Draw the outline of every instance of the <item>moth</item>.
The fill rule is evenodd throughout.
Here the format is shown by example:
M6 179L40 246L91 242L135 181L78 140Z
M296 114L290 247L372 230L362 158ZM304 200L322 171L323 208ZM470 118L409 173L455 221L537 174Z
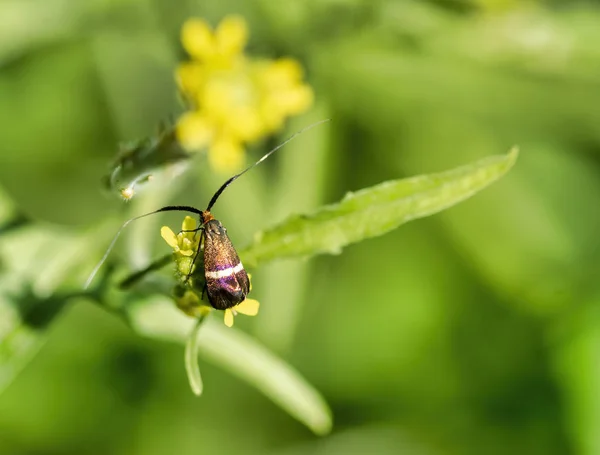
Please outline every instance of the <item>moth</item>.
M141 218L163 212L172 211L189 212L199 216L199 225L193 232L200 232L201 236L198 249L194 257L188 274L185 281L189 280L198 255L203 254L205 284L205 290L210 304L214 309L225 310L233 307L245 300L250 290L250 282L246 271L232 243L227 234L226 228L211 214L211 209L228 186L247 172L262 162L297 136L305 131L330 120L326 119L314 123L297 132L264 155L256 162L224 182L211 198L205 210L200 210L191 206L180 205L166 206L151 212L131 218L120 227L104 255L92 272L85 284L87 288L110 253L123 229L132 222ZM200 248L203 242L204 247L201 254Z

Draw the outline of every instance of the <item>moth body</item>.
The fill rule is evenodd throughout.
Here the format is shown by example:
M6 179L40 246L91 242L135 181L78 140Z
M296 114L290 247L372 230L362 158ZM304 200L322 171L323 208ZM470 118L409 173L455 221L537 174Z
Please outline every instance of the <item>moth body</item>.
M202 213L203 225L204 247L204 272L206 283L206 288L209 302L213 308L220 310L232 308L244 300L249 292L250 284L249 279L236 251L227 234L226 230L220 222L212 217L211 213L207 211Z

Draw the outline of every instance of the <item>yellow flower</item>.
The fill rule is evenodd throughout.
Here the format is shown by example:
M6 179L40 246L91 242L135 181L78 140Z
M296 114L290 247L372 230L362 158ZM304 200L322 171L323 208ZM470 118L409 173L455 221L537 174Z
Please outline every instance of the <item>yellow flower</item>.
M209 161L214 169L226 173L241 169L245 160L245 145L271 134L281 127L287 117L301 113L309 108L313 101L312 88L303 82L303 70L297 61L287 58L276 60L253 59L242 54L248 38L247 24L242 17L230 16L223 19L214 32L204 20L190 19L183 25L181 37L182 43L192 60L181 64L177 71L177 80L189 110L181 116L177 124L177 138L186 150L208 149Z
M249 316L254 316L258 314L259 307L260 303L256 300L247 298L235 307L225 310L224 319L225 326L232 327L234 322L234 316L238 313L243 314Z
M198 318L206 316L213 308L209 305L203 302L197 292L191 289L187 289L180 295L175 296L175 301L178 308L190 317ZM258 314L259 306L259 301L252 299L246 299L236 306L224 311L224 322L228 327L232 327L234 323L234 316L239 313L249 316L254 316Z
M175 250L175 253L185 256L192 256L198 248L199 239L197 235L196 224L196 220L187 215L182 223L182 229L176 236L174 233L168 226L163 226L161 229L161 235L166 242Z
M190 216L186 216L182 224L182 229L177 235L166 225L161 228L161 235L168 245L172 247L176 255L177 269L182 276L188 276L192 270L192 263L196 252L198 252L200 236L197 231L195 233L196 225L196 220Z

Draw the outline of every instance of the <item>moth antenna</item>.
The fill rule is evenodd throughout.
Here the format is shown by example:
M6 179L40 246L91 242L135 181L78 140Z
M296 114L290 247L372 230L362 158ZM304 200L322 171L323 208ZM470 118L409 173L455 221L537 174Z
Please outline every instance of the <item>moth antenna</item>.
M211 209L225 189L234 181L241 176L265 160L271 155L291 141L297 136L312 128L331 120L332 119L323 119L306 126L289 137L283 142L268 152L256 162L237 174L228 179L216 192L211 199L206 210L206 211L210 212Z
M92 271L85 283L84 289L87 289L93 280L99 270L108 257L124 228L132 222L139 219L161 212L170 211L184 211L193 213L202 216L202 211L190 206L166 206L162 208L142 215L140 215L132 218L124 222L115 235L102 258Z

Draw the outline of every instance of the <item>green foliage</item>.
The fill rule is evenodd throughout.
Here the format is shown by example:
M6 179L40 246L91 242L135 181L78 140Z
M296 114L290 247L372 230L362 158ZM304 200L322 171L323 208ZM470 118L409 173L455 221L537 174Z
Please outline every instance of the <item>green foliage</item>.
M257 234L255 242L240 253L246 263L253 266L275 259L293 257L306 257L321 253L339 254L344 246L386 233L408 221L437 213L471 196L502 176L513 166L518 154L517 149L513 149L508 155L489 158L446 172L387 182L353 193L348 193L340 203L323 207L311 215L296 215L277 226Z
M407 221L433 214L467 198L499 178L511 168L517 157L516 149L505 156L490 158L447 172L388 182L347 195L339 204L327 206L310 216L297 216L279 226L259 235L256 243L241 255L253 265L269 260L294 256L307 256L325 252L338 253L343 246L385 233ZM204 346L220 346L214 351L208 350L209 354L234 373L255 386L283 408L318 434L327 434L331 428L331 417L329 409L320 394L290 367L263 348L233 331L211 331L206 338L199 336L205 315L195 323L185 345L185 366L192 391L197 395L202 395L203 385L197 360L199 350ZM158 338L171 330L181 333L183 329L166 327L166 317L152 318L150 325L145 321L146 309L132 311L125 305L114 308L141 334ZM14 336L26 330L29 320L23 318L12 321L14 329L0 340L5 359L0 364L5 376L14 377L13 361L27 358L22 351L10 348ZM121 282L121 287L127 288L138 282L146 274L158 268L151 264L141 272L136 272ZM166 265L164 257L155 262L159 267ZM32 343L25 343L25 350L32 351Z
M48 1L0 0L0 389L0 453L11 453L144 453L343 454L354 452L421 455L598 454L600 418L598 383L599 318L598 241L600 186L600 51L600 11L594 2L439 1L365 0L155 2L147 0ZM117 169L115 189L144 177L179 154L175 148L144 162L144 153L162 150L151 142L129 142L153 135L157 124L180 110L172 71L182 58L178 39L181 22L193 14L215 23L230 12L248 18L252 54L300 58L316 97L316 109L290 122L278 136L249 150L248 163L305 125L329 117L332 124L306 133L230 187L214 208L253 276L252 296L262 302L258 318L238 318L230 331L212 314L187 352L188 366L198 388L198 367L205 385L201 400L191 395L181 361L195 321L182 315L169 299L174 277L165 257L170 251L158 235L162 223L179 230L181 216L150 217L129 226L89 291L82 294L82 284L123 220L171 203L203 207L226 177L210 173L201 154L154 176L128 204L101 187L122 142L133 144L128 156L143 166ZM451 209L391 231L405 221L446 207L506 172L515 156L495 157L516 142L521 148L517 165L502 181ZM379 182L453 168L462 163L474 163L449 173L448 194L428 179L408 178L375 192ZM366 188L336 204L349 189Z
M199 345L198 334L204 319L199 317L191 332L186 343L184 361L187 374L191 389L195 395L200 396L203 390L203 384L198 362Z
M491 157L447 172L388 182L347 195L339 204L327 206L310 216L296 216L279 226L258 235L258 241L242 253L242 257L254 267L260 262L293 256L308 256L325 252L339 252L342 246L385 233L407 221L433 214L467 198L504 175L514 165L518 151L514 149L505 156ZM206 337L200 330L205 316L201 316L192 329L185 346L185 366L192 391L197 395L202 394L203 384L197 360L199 350L206 351L203 346L219 346L215 351L208 350L208 356L214 356L221 365L255 386L283 408L318 434L325 434L331 430L331 417L329 409L320 394L289 366L256 343L231 330L209 331ZM184 333L189 321L173 322L173 327L169 327L167 315L154 316L144 303L141 310L127 311L127 318L135 329L146 336L165 337L164 333ZM142 278L139 271L123 281L129 284ZM153 271L152 265L143 270L143 274ZM161 257L155 264L165 265Z
M131 191L129 198L133 196L138 185L147 181L149 177L158 172L166 166L189 159L190 157L175 140L175 131L173 125L163 125L154 137L121 145L119 153L112 165L110 174L105 176L103 180L108 190L127 196L126 189Z

